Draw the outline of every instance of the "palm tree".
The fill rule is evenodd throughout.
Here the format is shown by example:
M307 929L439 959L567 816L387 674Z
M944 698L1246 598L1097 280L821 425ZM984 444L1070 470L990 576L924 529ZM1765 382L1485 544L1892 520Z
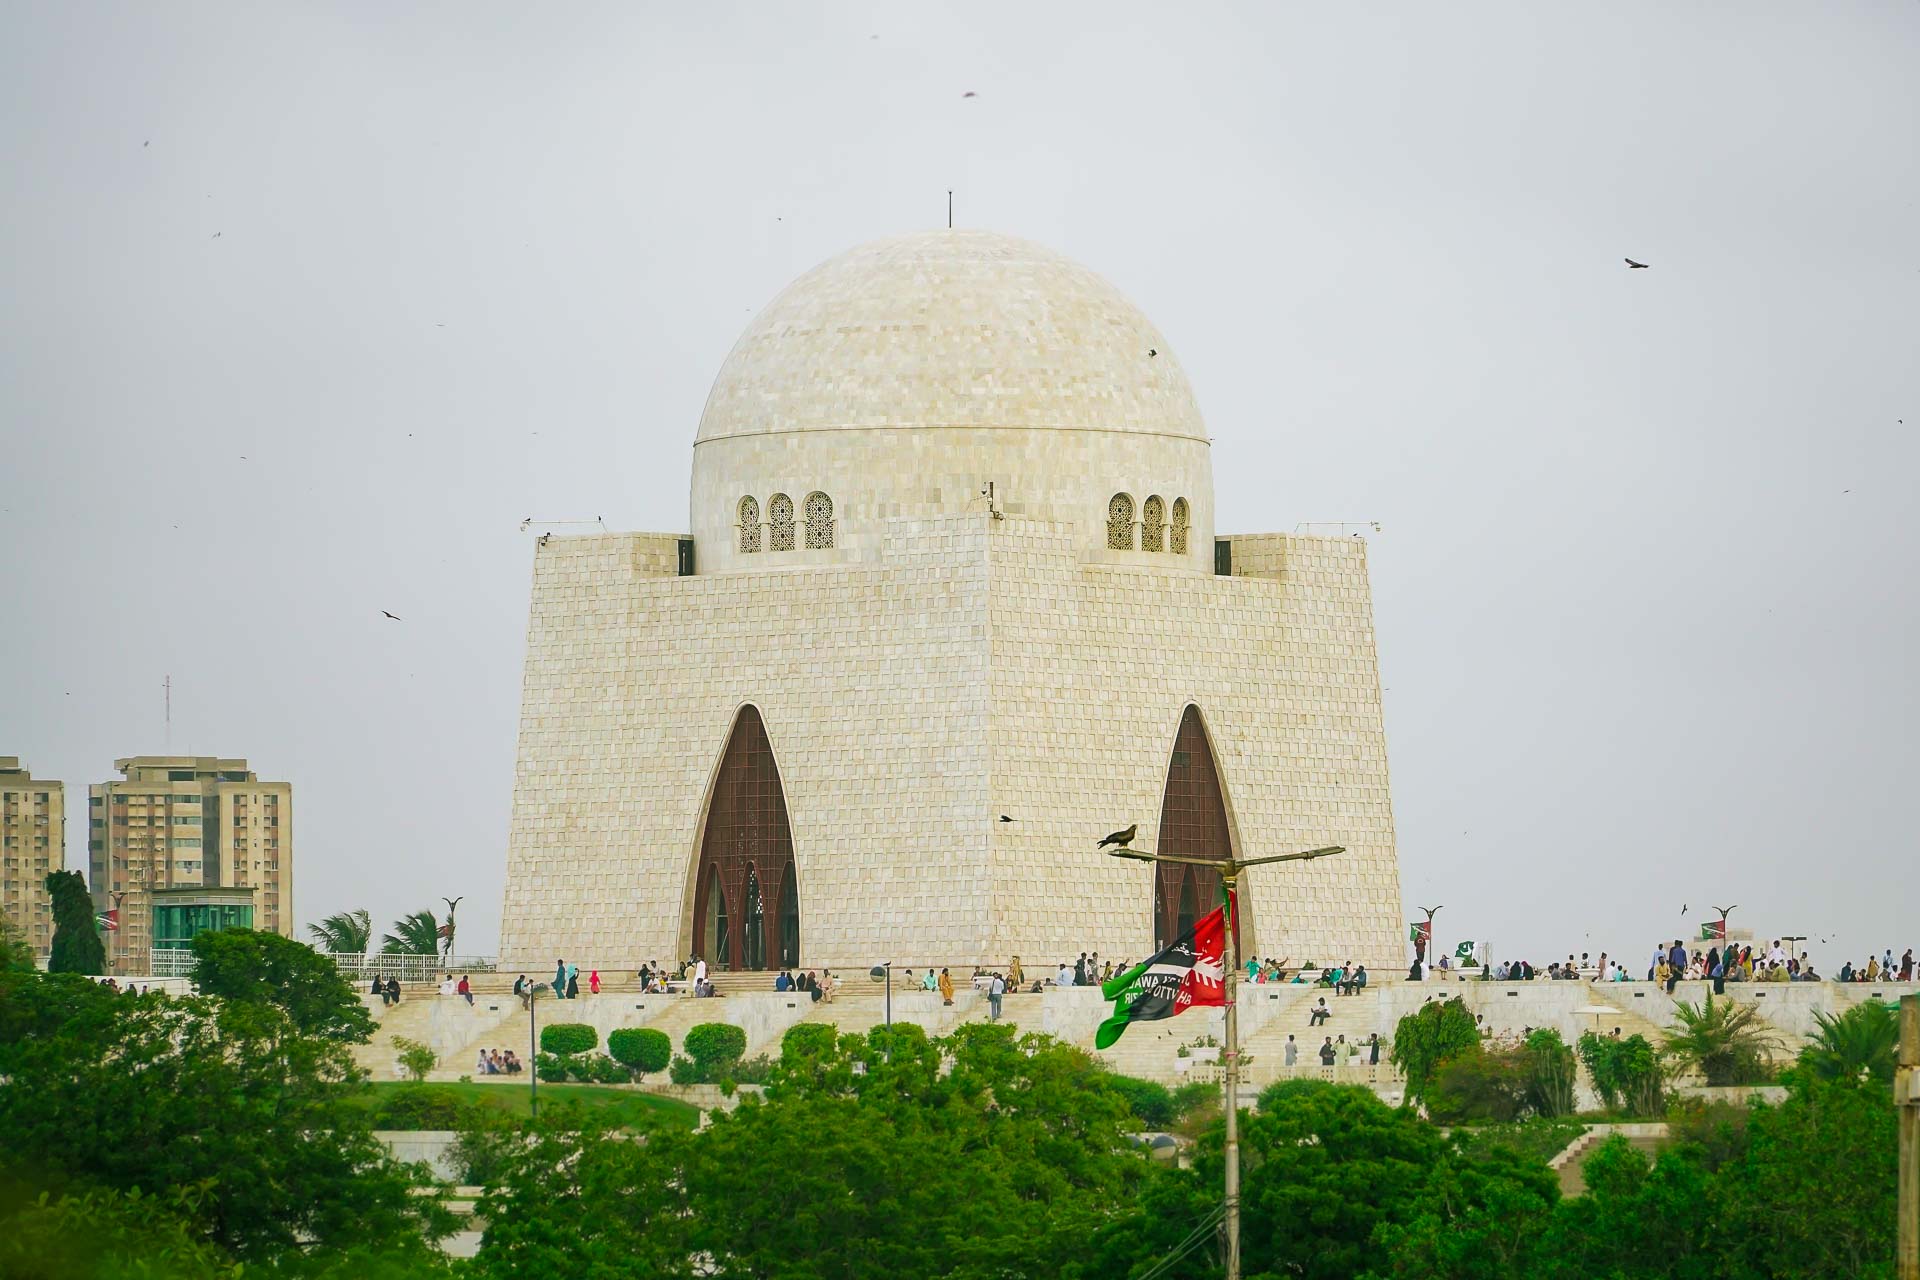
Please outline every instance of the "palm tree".
M1666 1048L1669 1059L1684 1067L1698 1067L1709 1086L1756 1083L1767 1076L1767 1063L1778 1046L1778 1038L1759 1017L1758 1007L1723 999L1717 1005L1710 993L1699 1007L1680 1000L1676 1005L1677 1022L1670 1028Z
M363 955L370 949L372 937L371 913L362 909L332 914L317 924L309 925L309 932L314 942L324 951L336 954Z
M1814 1014L1819 1029L1800 1053L1799 1063L1817 1077L1828 1080L1872 1081L1888 1085L1893 1079L1898 1038L1898 1019L1891 1006L1870 1000L1833 1017L1817 1010Z
M429 909L409 914L396 921L391 932L383 936L381 953L389 955L438 955L438 924L434 915Z

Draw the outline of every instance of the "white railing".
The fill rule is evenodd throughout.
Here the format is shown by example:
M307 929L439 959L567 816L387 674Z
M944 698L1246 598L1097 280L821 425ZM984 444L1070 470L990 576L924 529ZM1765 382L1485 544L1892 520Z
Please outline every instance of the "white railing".
M497 956L456 955L443 959L436 955L414 955L323 953L333 959L339 970L351 978L368 979L375 975L397 977L403 982L436 982L448 973L459 975L497 971Z

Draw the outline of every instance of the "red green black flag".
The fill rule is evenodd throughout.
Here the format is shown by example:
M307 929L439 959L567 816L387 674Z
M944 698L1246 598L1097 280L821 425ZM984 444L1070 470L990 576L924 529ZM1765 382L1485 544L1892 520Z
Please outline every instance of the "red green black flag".
M1225 1006L1224 968L1225 910L1223 906L1198 919L1192 928L1154 956L1103 984L1103 996L1114 1001L1114 1014L1100 1025L1095 1038L1096 1047L1103 1050L1114 1043L1132 1022L1170 1018L1193 1006Z

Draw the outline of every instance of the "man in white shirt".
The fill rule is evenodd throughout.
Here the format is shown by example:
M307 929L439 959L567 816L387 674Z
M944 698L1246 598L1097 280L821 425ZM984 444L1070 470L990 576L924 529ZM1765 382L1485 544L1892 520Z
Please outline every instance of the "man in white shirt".
M1063 962L1056 976L1055 982L1057 987L1071 987L1075 985L1073 968Z
M990 1021L998 1021L1002 1012L1002 1002L1005 991L1005 982L998 973L992 975L989 981L988 990L990 1009Z

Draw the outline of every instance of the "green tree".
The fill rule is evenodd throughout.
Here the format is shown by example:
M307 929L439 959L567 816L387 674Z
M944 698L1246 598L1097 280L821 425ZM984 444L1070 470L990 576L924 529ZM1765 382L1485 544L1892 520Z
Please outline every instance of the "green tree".
M273 933L236 928L201 932L191 940L195 963L191 976L198 993L231 1001L269 1004L282 1009L301 1032L360 1044L370 1040L375 1023L356 992L331 960L309 946Z
M0 971L14 971L29 972L36 968L33 952L21 931L4 917L0 915Z
M1424 1096L1429 1115L1436 1123L1449 1124L1478 1121L1511 1122L1527 1110L1531 1072L1525 1049L1485 1049L1477 1043L1441 1063Z
M1503 1150L1471 1161L1411 1109L1389 1107L1366 1088L1292 1079L1268 1087L1242 1128L1243 1267L1248 1276L1345 1280L1366 1274L1505 1276L1512 1269L1457 1272L1449 1259L1463 1240L1478 1240L1473 1256L1523 1258L1528 1226L1552 1208L1558 1185L1542 1163ZM1099 1232L1072 1274L1093 1277L1141 1276L1178 1249L1191 1232L1216 1221L1223 1162L1223 1126L1217 1125L1203 1137L1190 1169L1165 1171L1147 1180L1130 1212ZM1209 1232L1200 1248L1155 1277L1191 1280L1217 1277L1221 1263L1217 1241ZM1405 1257L1402 1271L1388 1269L1399 1259L1375 1241L1388 1238Z
M1616 1134L1587 1157L1583 1166L1586 1194L1563 1201L1551 1221L1546 1224L1534 1256L1535 1274L1542 1280L1591 1280L1596 1277L1660 1280L1703 1280L1720 1275L1715 1260L1723 1239L1719 1185L1694 1151L1678 1150L1664 1153L1656 1163Z
M168 1189L158 1195L96 1187L75 1187L57 1194L44 1190L30 1196L24 1186L0 1187L0 1277L60 1277L70 1280L239 1280L241 1269L228 1255L199 1236L192 1223L211 1191L205 1183Z
M431 910L422 910L404 916L395 922L391 931L382 937L381 955L438 955L438 921Z
M1871 999L1834 1017L1818 1010L1813 1014L1819 1027L1808 1045L1801 1050L1798 1060L1801 1069L1822 1080L1866 1080L1885 1085L1893 1081L1898 1041L1898 1015L1892 1007Z
M9 1082L0 1092L0 1166L56 1194L88 1185L130 1192L203 1185L209 1189L190 1219L195 1235L242 1262L275 1265L315 1253L357 1248L433 1265L426 1241L451 1229L451 1215L417 1192L431 1182L424 1169L394 1164L343 1086L357 1076L348 1049L340 1042L302 1033L277 1006L257 1001L172 1000L158 994L137 998L73 990L94 985L66 975L0 975L0 1072Z
M1528 1036L1523 1049L1526 1072L1526 1102L1536 1115L1550 1118L1570 1115L1574 1110L1574 1089L1576 1073L1576 1055L1554 1028L1543 1028L1534 1031Z
M311 939L323 951L336 954L363 955L371 950L373 929L370 913L362 909L332 914L318 923L307 926Z
M1397 1024L1388 1060L1400 1069L1406 1080L1407 1096L1415 1100L1423 1100L1428 1087L1443 1063L1479 1047L1479 1035L1473 1016L1459 997L1429 1001L1414 1013L1402 1017Z
M413 1081L420 1082L439 1064L439 1056L429 1044L403 1036L395 1036L393 1040L394 1047L398 1052L398 1060Z
M49 873L44 882L51 897L55 929L48 970L54 972L98 975L106 972L106 953L96 922L96 914L83 877L79 872L58 871Z
M1676 1023L1670 1028L1666 1045L1667 1056L1675 1064L1700 1070L1709 1086L1720 1086L1757 1083L1768 1076L1767 1064L1778 1042L1759 1013L1758 1006L1723 999L1716 1003L1710 992L1699 1007L1682 1000L1675 1005Z
M1639 1033L1621 1040L1589 1033L1582 1034L1577 1044L1578 1055L1588 1069L1591 1079L1607 1110L1623 1110L1634 1116L1654 1116L1664 1111L1664 1077L1658 1052Z
M694 1222L680 1175L687 1138L664 1130L647 1131L643 1142L562 1113L565 1107L549 1109L524 1136L498 1137L472 1144L491 1176L475 1214L486 1224L481 1248L466 1274L476 1280L523 1280L527 1277L589 1277L593 1280L683 1280L696 1274L688 1240ZM762 1186L761 1195L793 1204L786 1190ZM761 1164L761 1172L778 1183L788 1171Z
M1744 1159L1722 1171L1716 1186L1727 1251L1723 1275L1762 1280L1821 1280L1890 1275L1895 1243L1897 1171L1897 1117L1890 1090L1816 1080L1799 1083L1783 1103L1753 1105L1747 1124L1747 1151Z

